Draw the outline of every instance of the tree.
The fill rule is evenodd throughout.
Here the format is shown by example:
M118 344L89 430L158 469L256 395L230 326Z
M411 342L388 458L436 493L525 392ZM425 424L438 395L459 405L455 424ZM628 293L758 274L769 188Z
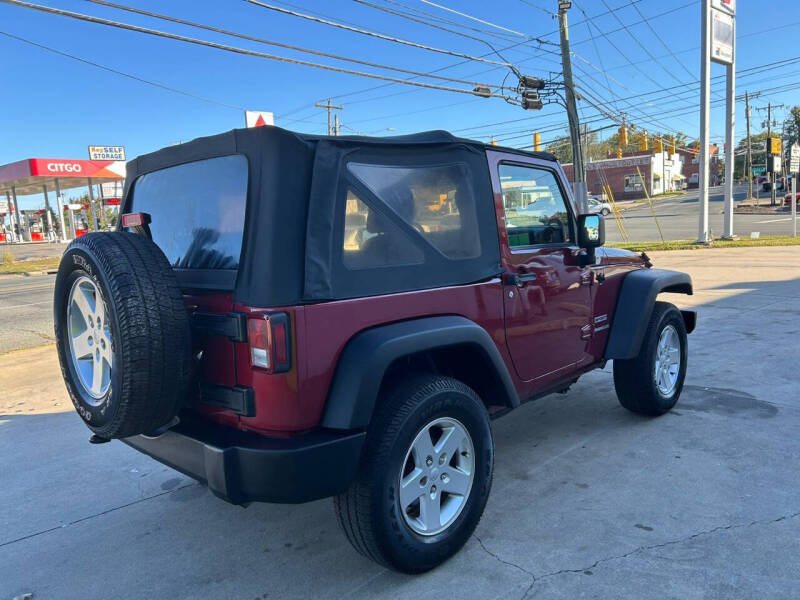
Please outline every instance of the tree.
M766 139L767 135L766 130L752 135L750 139L751 148L752 166L764 165L766 158ZM746 178L745 167L747 151L747 137L745 136L738 141L734 153L735 158L734 163L734 178Z
M795 105L791 108L783 126L784 134L784 148L787 149L791 147L794 143L800 143L800 106Z

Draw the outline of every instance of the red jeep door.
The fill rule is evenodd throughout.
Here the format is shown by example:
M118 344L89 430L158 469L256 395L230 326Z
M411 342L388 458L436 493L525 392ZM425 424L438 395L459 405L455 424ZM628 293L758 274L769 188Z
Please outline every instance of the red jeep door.
M500 217L501 258L504 272L504 297L506 340L517 373L523 380L550 380L566 374L584 357L591 334L591 270L578 265L574 214L560 174L552 168L552 163L510 154L490 152L491 173Z

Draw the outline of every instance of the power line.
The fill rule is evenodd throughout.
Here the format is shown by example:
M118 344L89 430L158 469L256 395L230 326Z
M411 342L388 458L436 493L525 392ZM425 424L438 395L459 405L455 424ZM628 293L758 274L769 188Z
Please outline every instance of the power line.
M500 30L508 32L524 38L529 38L526 34L520 32L491 22L451 8L434 2L431 0L419 0L422 2L431 6L433 6L442 10L456 14L460 16Z
M10 33L5 31L0 31L0 35L25 43L64 57L69 58L105 71L131 79L138 82L205 102L240 111L245 111L244 107L239 106L212 99L189 92L164 84L143 78L81 57Z
M476 86L479 82L472 82L461 79L442 76L374 62L365 60L326 52L281 42L191 21L180 18L153 12L104 0L85 0L92 3L111 7L116 9L206 30L242 39L275 46L343 61L351 62L377 68L396 71L417 76L422 76L457 83L461 83Z
M392 8L375 4L366 0L353 0L356 2L365 6L385 12L430 27L482 43L489 47L491 51L504 61L509 62L493 45L484 39L439 25L426 20ZM558 54L554 51L539 49L543 52L549 52L553 54Z
M190 37L93 16L31 3L20 0L0 0L4 3L76 19L166 38L240 54L333 71L335 72L399 83L419 87L466 94L474 94L473 90L415 81L411 79L404 79L313 62L305 60L286 57L247 49ZM485 96L509 98L505 95L488 92Z
M640 9L637 5L633 5L633 7L656 38L670 55L683 69L690 77L694 77L694 73L681 61L653 26L648 18L644 16Z
M659 60L655 57L645 45L641 43L637 36L635 36L629 27L622 21L617 12L613 12L614 19L618 21L630 38L634 40L639 47L654 61L670 76L680 83L680 79ZM606 0L601 0L604 6L610 9Z
M456 51L436 47L362 28L305 13L284 8L263 2L259 0L243 0L249 3L270 10L290 15L334 27L400 44L418 48L438 53L445 54L475 61L512 68L513 64L506 62L501 62Z

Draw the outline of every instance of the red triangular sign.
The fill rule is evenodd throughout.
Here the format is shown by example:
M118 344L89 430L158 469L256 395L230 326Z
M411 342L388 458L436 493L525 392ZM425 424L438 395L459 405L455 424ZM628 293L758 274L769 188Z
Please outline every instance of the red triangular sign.
M265 126L266 124L264 120L263 115L259 115L258 118L255 123L254 126Z

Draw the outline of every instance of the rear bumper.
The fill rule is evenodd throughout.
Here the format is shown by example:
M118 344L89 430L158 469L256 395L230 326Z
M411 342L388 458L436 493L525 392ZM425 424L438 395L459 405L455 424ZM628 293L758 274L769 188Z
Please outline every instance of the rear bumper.
M156 438L137 436L122 439L126 444L195 479L208 484L209 489L217 496L236 505L256 501L279 503L302 503L344 492L355 477L366 433L362 432L345 434L322 431L300 435L290 438L271 438L212 425L204 422L182 422Z

